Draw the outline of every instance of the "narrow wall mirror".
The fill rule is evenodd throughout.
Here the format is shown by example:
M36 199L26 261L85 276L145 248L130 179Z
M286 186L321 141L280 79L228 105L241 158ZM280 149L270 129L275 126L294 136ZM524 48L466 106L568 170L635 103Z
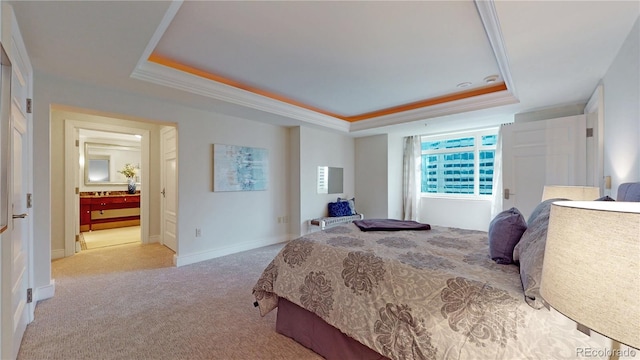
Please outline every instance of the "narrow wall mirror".
M128 179L118 171L124 168L125 164L131 164L139 170L141 158L141 150L140 146L131 146L103 143L85 142L84 157L85 158L84 177L85 185L125 184L126 184ZM140 180L136 178L136 183ZM138 171L137 178L140 175Z
M95 157L88 159L87 168L87 180L94 183L99 182L110 182L110 175L109 171L110 163L110 156L104 156L104 158L100 158L96 154Z
M343 192L343 168L323 166L319 166L317 173L317 194L335 194Z

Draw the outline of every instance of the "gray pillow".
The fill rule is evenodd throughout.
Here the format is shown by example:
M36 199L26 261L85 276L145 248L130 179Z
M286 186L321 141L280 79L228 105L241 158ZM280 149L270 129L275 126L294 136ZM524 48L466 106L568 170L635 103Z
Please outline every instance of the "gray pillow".
M490 256L492 260L499 264L511 264L513 261L513 252L514 248L521 238L527 228L527 224L522 214L514 207L500 213L491 221L488 232Z
M530 217L530 221L527 229L522 236L519 243L515 246L513 256L515 260L519 261L520 269L520 276L527 304L536 309L544 307L544 302L540 294L540 286L548 226L550 212L552 203L561 199L551 199L552 201L547 200L539 204L534 211L535 216Z
M540 203L533 211L529 217L527 221L528 226L531 226L532 222L539 216L541 212L546 211L544 210L549 211L551 204L552 203L558 201L567 201L570 199L562 198L551 198L553 199L548 199Z

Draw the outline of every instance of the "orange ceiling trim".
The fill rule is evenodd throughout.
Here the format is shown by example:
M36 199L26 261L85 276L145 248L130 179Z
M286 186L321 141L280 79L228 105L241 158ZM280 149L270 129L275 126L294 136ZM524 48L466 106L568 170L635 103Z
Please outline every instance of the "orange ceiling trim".
M503 82L497 84L475 89L446 95L397 106L358 115L342 118L345 120L353 122L369 119L381 116L388 115L435 105L473 97L486 94L507 90L506 84Z
M419 101L352 116L344 116L311 106L275 93L264 90L218 75L192 67L171 59L165 57L153 52L148 59L149 61L197 76L228 85L292 105L333 117L350 122L354 122L426 107L491 93L508 90L504 82L493 85L466 91L459 92L442 96Z
M342 116L317 108L305 104L286 97L245 84L222 76L207 72L175 61L154 53L149 56L149 61L195 75L204 78L228 85L237 88L290 104L330 116L342 119L344 118Z

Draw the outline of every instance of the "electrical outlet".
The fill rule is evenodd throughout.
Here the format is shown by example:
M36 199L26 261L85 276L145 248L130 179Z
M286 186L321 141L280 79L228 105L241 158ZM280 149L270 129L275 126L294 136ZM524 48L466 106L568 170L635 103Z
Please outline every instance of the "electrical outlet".
M201 228L196 228L195 231L195 236L197 237L201 237L202 235L202 233Z

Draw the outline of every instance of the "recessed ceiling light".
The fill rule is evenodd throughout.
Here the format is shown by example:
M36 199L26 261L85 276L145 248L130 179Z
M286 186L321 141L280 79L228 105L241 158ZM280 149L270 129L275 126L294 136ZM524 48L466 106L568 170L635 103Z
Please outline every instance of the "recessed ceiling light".
M465 88L470 86L473 84L470 82L464 82L457 84L457 87L460 88Z
M489 84L494 83L498 80L498 75L492 75L488 76L483 79L485 83Z

